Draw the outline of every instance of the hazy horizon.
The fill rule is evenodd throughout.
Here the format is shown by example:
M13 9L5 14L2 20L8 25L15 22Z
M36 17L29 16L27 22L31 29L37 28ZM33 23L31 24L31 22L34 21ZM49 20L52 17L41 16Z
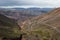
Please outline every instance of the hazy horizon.
M0 8L58 8L56 7L46 7L34 6L0 6Z

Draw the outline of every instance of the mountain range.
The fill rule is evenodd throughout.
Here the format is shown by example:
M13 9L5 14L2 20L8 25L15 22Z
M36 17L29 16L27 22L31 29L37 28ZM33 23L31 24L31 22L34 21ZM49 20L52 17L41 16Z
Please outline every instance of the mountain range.
M55 8L0 8L0 14L6 15L7 17L12 18L18 20L24 19L24 20L28 18L33 17L47 13Z
M47 12L45 11L46 12L42 11L39 8L38 9L33 8L31 9L31 8L27 10L26 9L23 9L24 10L20 9L20 10L7 10L5 9L5 10L0 10L0 26L2 29L0 29L1 32L0 32L1 36L8 37L8 36L13 38L14 37L15 38L16 36L19 37L20 36L20 33L25 33L25 35L22 34L23 35L22 40L60 40L60 8L53 9L51 11L48 11ZM36 15L36 14L41 13L42 14ZM29 13L33 13L33 15ZM36 12L34 13L34 12ZM35 13L37 13L35 14ZM14 31L12 32L12 31ZM42 9L43 10L43 9ZM45 10L45 9L44 10ZM39 10L40 10L40 11ZM5 32L4 32L5 31ZM8 34L8 35L7 34ZM7 36L6 36L7 35Z

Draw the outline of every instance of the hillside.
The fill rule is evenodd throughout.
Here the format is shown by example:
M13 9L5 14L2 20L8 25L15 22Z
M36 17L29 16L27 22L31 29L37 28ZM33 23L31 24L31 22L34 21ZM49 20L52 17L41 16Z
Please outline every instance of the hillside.
M55 9L50 12L46 14L44 14L40 16L35 17L31 19L27 19L29 20L23 22L21 28L22 26L22 31L26 33L27 33L28 38L26 37L25 40L27 38L27 40L29 38L31 40L60 40L60 8L57 8Z
M20 35L20 31L21 29L18 25L14 19L10 19L7 17L1 14L0 15L0 39L2 37L13 38L21 36Z
M26 12L22 10L18 11L18 10L0 10L0 14L2 14L12 19L15 19L15 20L24 20L31 17L33 17L37 15L33 15L28 13L27 11ZM26 12L27 12L27 13Z

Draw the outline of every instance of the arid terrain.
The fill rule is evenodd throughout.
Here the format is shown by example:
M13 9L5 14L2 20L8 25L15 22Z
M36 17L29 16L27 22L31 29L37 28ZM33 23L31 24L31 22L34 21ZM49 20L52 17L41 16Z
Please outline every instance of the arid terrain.
M30 40L60 40L60 19L59 21L60 13L60 8L57 8L55 9L50 12L46 14L44 14L40 16L35 17L31 19L26 20L28 21L23 22L23 26L22 24L23 28L22 27L23 30L22 31L26 32L28 36L29 39L30 37ZM26 40L27 40L27 39L26 38Z
M55 9L46 12L46 11L40 11L40 10L39 11L36 11L37 9L34 9L34 10L33 9L30 9L29 11L26 10L25 9L22 9L25 10L24 12L22 10L12 10L13 11L5 9L5 10L0 10L0 38L1 40L60 40L60 8L55 8ZM33 10L33 12L31 10ZM32 15L32 13L34 14ZM36 11L36 12L35 11ZM35 14L34 13L35 13ZM37 15L36 15L37 14ZM16 38L16 39L15 39Z

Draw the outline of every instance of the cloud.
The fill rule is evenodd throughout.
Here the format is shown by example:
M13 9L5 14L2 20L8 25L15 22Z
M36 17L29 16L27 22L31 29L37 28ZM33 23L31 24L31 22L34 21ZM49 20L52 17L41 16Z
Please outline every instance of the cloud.
M34 6L47 7L60 7L60 0L0 0L0 6Z
M36 7L40 8L40 6L0 6L0 8L25 8Z

